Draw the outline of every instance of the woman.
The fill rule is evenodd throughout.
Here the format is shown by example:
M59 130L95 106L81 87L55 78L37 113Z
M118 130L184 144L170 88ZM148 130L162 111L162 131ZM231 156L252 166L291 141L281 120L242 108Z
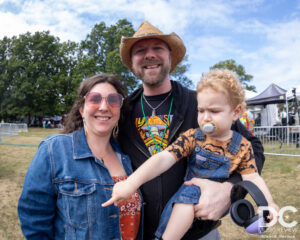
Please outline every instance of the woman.
M128 201L121 203L118 207L112 206L108 208L101 207L101 203L107 201L111 196L113 186L115 182L125 179L132 171L129 157L121 153L120 148L112 136L117 133L117 127L124 96L124 91L118 79L112 75L99 74L83 81L79 89L77 98L65 122L65 126L62 134L51 135L42 141L26 175L23 190L19 200L18 213L23 233L27 239L115 239L141 239L142 233L142 224L140 223L142 211L141 196L139 191L135 192Z

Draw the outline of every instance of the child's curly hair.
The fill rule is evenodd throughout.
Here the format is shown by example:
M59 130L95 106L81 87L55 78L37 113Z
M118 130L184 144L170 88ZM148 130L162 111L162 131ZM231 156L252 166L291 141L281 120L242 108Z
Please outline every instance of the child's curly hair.
M240 103L243 109L244 109L246 105L245 100L245 96L244 87L242 86L238 76L236 73L230 70L226 69L214 69L210 71L210 72L202 74L202 78L200 82L198 83L197 88L197 94L208 88L209 88L217 92L221 92L225 93L228 97L229 102L233 110L234 109L235 109Z

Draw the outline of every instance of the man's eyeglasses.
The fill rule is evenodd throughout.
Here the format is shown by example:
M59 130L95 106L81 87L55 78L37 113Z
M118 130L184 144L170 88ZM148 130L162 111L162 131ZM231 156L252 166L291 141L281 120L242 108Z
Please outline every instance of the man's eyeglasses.
M107 104L111 107L117 107L121 108L121 107L123 103L123 98L121 94L115 93L108 94L108 96L107 97L103 97L100 93L96 92L90 92L85 95L85 100L86 104L92 107L99 107L103 99L106 99Z

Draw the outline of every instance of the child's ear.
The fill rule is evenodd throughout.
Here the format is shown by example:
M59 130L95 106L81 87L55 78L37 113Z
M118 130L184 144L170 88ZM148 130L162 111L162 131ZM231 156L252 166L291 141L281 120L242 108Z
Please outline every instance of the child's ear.
M241 104L239 104L234 110L233 120L235 121L241 117L243 113L243 108Z

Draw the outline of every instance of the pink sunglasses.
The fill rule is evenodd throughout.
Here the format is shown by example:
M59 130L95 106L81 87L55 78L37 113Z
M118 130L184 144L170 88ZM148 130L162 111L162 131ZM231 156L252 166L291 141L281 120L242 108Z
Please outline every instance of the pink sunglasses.
M99 107L103 99L106 99L107 104L111 107L117 107L121 108L121 107L123 103L123 98L121 94L115 93L108 94L108 96L107 97L103 97L100 93L96 92L89 92L84 96L86 104L92 107Z

